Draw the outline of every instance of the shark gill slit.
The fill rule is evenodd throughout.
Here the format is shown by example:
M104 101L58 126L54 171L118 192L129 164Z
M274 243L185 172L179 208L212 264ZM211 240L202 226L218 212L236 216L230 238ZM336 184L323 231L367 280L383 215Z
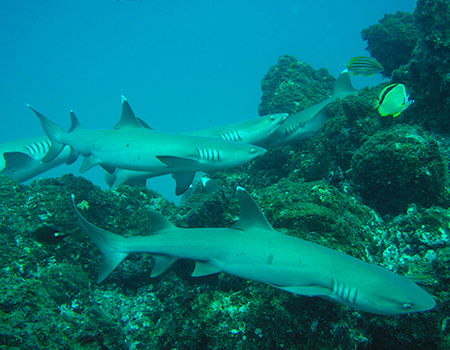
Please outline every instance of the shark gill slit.
M241 141L242 139L238 131L234 130L236 131L227 132L219 135L222 139L232 141Z
M357 290L352 288L351 286L347 286L343 283L339 281L332 279L333 284L332 293L338 298L341 300L349 302L351 304L356 304L357 292Z
M201 149L197 148L198 154L200 159L212 160L213 162L214 160L219 161L220 159L220 154L218 150L214 149Z

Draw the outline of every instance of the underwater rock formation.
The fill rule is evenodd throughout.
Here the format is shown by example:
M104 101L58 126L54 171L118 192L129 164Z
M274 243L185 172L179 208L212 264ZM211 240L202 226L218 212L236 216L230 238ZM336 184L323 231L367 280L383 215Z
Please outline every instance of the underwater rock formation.
M401 116L403 122L416 124L421 126L425 129L448 134L450 130L450 119L447 114L450 108L450 0L418 0L417 5L413 14L398 13L394 15L386 15L379 23L362 30L363 39L368 41L367 49L385 68L386 77L392 75L392 81L405 84L408 92L416 102L407 110Z
M442 204L448 183L448 161L446 153L440 146L438 142L428 135L419 127L414 127L400 124L384 131L380 131L371 137L357 150L352 159L352 170L355 183L362 197L367 204L383 214L398 214L404 212L409 205L413 203L427 207Z
M292 115L298 112L321 102L330 97L334 87L335 78L329 74L326 69L315 70L309 65L296 59L295 57L287 55L282 55L279 59L276 65L272 66L261 82L261 86L263 93L259 107L259 115L265 115L273 113L288 113Z
M396 14L387 14L376 24L372 25L367 28L362 30L361 35L363 40L367 42L367 51L382 64L384 70L381 74L389 78L393 71L403 65L407 64L411 58L415 46L418 40L418 31L412 14L398 11Z

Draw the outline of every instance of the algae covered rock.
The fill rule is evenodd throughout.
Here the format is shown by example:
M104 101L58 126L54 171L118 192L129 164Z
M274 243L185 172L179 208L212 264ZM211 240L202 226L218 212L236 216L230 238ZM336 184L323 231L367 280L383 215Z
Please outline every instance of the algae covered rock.
M383 214L398 214L405 211L409 204L414 203L425 206L441 203L445 199L441 198L445 193L445 187L448 182L448 163L446 154L437 141L427 134L419 127L413 127L406 125L397 125L385 131L380 131L371 137L357 150L352 159L352 168L354 181L361 195L366 203Z
M412 55L413 51L418 39L418 31L412 14L401 12L400 11L395 14L387 14L377 23L361 31L362 38L368 43L366 50L383 65L384 70L381 74L389 78L393 71L403 65L408 63Z
M288 113L291 115L318 103L330 97L334 86L335 78L329 74L326 69L315 70L309 65L296 59L294 56L285 55L280 57L277 64L272 66L261 82L261 86L263 93L259 107L259 115L266 115L272 113Z

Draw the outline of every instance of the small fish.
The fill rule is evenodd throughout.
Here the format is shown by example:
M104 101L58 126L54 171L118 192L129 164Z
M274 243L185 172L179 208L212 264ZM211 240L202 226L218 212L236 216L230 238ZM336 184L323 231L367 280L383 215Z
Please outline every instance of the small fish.
M51 227L47 226L43 226L39 228L32 232L32 238L39 243L43 244L54 245L59 245L62 241L66 242L65 238L69 236L69 234L58 234L61 233L57 230Z
M376 60L374 58L363 56L358 56L351 59L348 65L346 65L347 69L352 72L354 76L361 74L364 76L371 76L376 73L380 73L384 71L384 67Z
M415 101L410 99L406 92L405 86L403 84L395 83L384 88L381 92L379 98L374 101L374 106L378 111L381 116L393 115L393 117L397 117L401 113L410 105Z

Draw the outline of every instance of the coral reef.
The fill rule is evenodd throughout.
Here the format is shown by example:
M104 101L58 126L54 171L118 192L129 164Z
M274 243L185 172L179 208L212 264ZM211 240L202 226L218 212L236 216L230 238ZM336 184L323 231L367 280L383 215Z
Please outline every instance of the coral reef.
M208 195L199 191L184 208L178 209L150 190L123 186L116 191L102 191L86 180L68 175L58 179L38 180L27 187L0 176L1 241L4 251L1 258L0 342L9 348L130 349L297 349L300 343L304 349L330 348L337 349L359 348L435 349L445 339L440 336L446 319L449 296L445 284L450 279L445 267L450 258L438 249L448 248L449 212L441 208L425 210L412 206L405 215L387 224L372 210L323 181L307 182L285 178L268 187L246 185L275 229L348 253L369 262L380 264L400 273L431 274L438 269L443 274L424 285L437 299L438 307L429 312L399 317L383 317L365 313L317 298L299 297L272 287L222 274L196 278L190 277L192 262L180 261L158 278L149 279L152 260L145 254L131 254L101 286L94 283L98 268L98 251L79 229L70 202L71 192L83 203L83 215L101 227L125 235L142 234L150 224L145 214L150 209L160 211L179 226L227 226L238 217L238 207L232 191L227 189ZM45 223L71 234L69 241L58 246L44 246L33 241L30 235L31 229ZM219 202L225 203L210 215L205 215ZM440 239L435 238L436 231L440 233Z
M386 130L380 131L368 139L356 152L353 157L351 166L353 178L358 189L365 202L383 214L389 213L394 214L405 212L408 206L413 203L427 207L442 204L448 182L448 163L446 153L435 140L418 127L413 127L406 125L397 125Z
M393 71L403 65L407 64L411 58L414 49L418 40L418 31L412 14L398 11L396 14L387 14L376 24L372 25L361 32L362 39L368 43L366 50L384 66L383 76L390 77Z
M333 90L335 78L330 75L326 69L315 70L309 65L296 59L294 56L285 55L280 57L277 64L272 66L261 82L261 86L263 93L259 107L259 115L266 115L272 113L288 113L291 115L329 98Z

